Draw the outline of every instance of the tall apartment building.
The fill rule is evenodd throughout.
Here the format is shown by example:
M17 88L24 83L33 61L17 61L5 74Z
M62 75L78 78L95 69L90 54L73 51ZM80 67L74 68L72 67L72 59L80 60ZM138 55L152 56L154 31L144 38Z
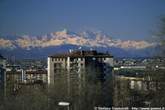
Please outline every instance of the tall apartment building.
M49 56L47 61L48 65L48 84L53 84L55 83L55 79L59 77L57 76L60 76L60 74L65 74L69 76L69 78L81 78L90 67L90 72L95 74L100 73L98 76L98 79L102 81L107 77L105 76L112 73L113 61L113 56L107 53L99 53L96 51L71 51L71 52L63 54L58 54L50 56Z

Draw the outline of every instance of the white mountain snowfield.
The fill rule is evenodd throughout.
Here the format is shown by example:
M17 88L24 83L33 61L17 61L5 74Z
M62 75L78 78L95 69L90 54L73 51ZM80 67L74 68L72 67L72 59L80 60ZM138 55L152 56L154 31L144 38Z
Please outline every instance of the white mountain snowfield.
M154 46L155 45L157 44L153 43L150 43L146 41L143 40L139 41L132 40L128 40L112 39L111 36L105 34L101 32L94 32L88 31L77 33L72 33L64 29L63 31L59 31L45 35L41 36L33 36L25 35L17 37L13 40L14 39L8 39L4 37L0 37L0 48L7 49L14 49L18 47L25 49L38 48L43 48L51 46L58 46L66 44L76 45L77 46L96 47L115 47L125 49L142 49Z

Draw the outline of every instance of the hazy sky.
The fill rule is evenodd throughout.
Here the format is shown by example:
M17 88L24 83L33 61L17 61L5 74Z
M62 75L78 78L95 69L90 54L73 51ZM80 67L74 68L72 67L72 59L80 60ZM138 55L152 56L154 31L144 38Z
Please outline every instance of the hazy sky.
M90 29L95 30L101 30L110 35L114 38L127 39L144 39L151 36L152 32L156 27L157 22L158 23L161 16L165 16L165 0L0 0L0 35L13 34L20 34L39 35L61 30L65 28L69 29L71 31L81 31Z

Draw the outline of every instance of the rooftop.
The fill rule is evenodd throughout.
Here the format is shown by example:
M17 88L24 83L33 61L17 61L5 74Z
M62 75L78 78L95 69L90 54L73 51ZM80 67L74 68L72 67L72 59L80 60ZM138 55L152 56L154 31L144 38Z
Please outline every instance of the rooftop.
M111 57L109 58L113 57L111 54L107 53L100 53L95 50L90 51L86 51L83 50L79 51L74 51L66 53L57 54L49 56L49 57L56 58L60 58L63 57L61 58L72 57Z

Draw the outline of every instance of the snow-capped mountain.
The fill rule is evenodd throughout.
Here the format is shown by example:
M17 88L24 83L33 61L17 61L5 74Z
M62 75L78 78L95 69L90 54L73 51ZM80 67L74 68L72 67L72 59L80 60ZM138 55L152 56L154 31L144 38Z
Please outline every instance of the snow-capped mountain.
M138 51L153 47L156 45L154 43L150 43L146 41L141 40L143 41L128 40L124 41L119 39L112 39L112 37L100 31L96 32L90 31L86 31L78 33L67 31L69 30L64 29L63 31L59 31L50 33L42 36L32 36L28 35L18 36L0 36L0 52L11 51L16 51L17 49L27 51L38 49L42 50L54 47L59 47L71 45L77 47L95 48L99 49L100 48L113 49L114 52L114 48L117 49L122 49L123 51L134 50L134 51L137 50ZM62 51L63 48L62 47L60 51Z
M116 47L126 49L130 48L141 49L149 47L154 45L153 43L149 43L145 41L135 41L131 40L123 41L119 39L112 39L111 36L106 35L101 32L95 32L87 31L79 33L76 33L70 32L65 29L62 31L54 32L46 35L40 36L28 36L30 35L16 36L16 38L14 40L9 38L8 39L4 39L4 37L1 37L0 40L0 48L15 48L18 46L22 48L28 49L31 48L40 47L42 48L52 46L57 46L65 44L70 44L79 46L100 47Z

